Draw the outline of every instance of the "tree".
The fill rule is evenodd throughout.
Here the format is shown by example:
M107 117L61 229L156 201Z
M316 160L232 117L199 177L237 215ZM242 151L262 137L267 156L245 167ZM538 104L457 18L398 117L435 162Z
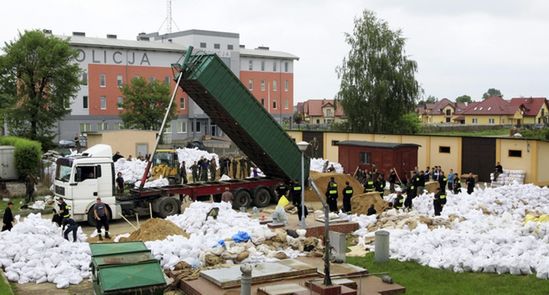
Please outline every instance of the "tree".
M124 110L121 117L125 127L129 128L147 130L156 130L160 129L161 124L170 100L170 90L168 85L155 80L149 82L141 77L136 77L131 80L130 84L123 85L122 92L124 99L122 106ZM175 117L175 104L172 104L168 118L168 122Z
M347 57L343 59L343 65L337 68L338 77L342 79L338 95L352 131L357 132L375 132L400 133L405 126L406 122L401 115L413 112L416 100L421 91L420 87L414 76L418 66L415 61L408 59L404 50L405 40L401 35L401 30L391 31L385 21L377 19L373 12L364 10L362 18L356 19L353 34L346 34L346 41L351 48Z
M434 96L430 95L426 98L426 99L418 101L417 105L420 106L428 104L430 104L434 103L438 101L438 98Z
M455 101L457 103L471 103L472 101L471 97L467 95L462 95L458 97L457 97Z
M301 124L303 120L303 114L301 113L296 111L293 115L293 119L294 123L299 124Z
M494 96L498 96L503 97L503 96L500 90L494 88L490 88L482 95L483 99Z
M7 43L3 49L5 54L0 57L0 100L4 101L2 108L9 124L10 133L42 142L43 148L50 147L54 136L54 126L57 121L70 112L70 99L75 95L79 88L80 68L75 62L77 51L70 47L67 41L53 36L46 36L42 31L34 30L19 34L18 40Z

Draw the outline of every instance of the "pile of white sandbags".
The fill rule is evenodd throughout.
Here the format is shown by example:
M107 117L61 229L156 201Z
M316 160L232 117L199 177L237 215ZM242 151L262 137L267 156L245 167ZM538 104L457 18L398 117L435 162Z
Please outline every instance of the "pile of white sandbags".
M147 161L143 161L138 159L134 159L130 161L123 158L119 158L114 164L115 168L115 173L116 175L120 172L126 183L133 184L138 181L142 178L147 165Z
M90 271L89 267L91 262L90 249L88 243L80 242L86 239L79 228L78 242L69 242L62 237L61 229L50 221L42 218L40 214L31 214L23 221L15 224L11 231L0 232L0 267L4 267L7 279L21 284L32 282L38 283L49 282L54 283L59 288L64 288L72 284L79 284L82 280L90 277Z
M214 153L210 153L206 151L200 150L197 148L182 148L176 150L178 157L179 162L185 161L187 171L190 173L191 171L190 167L195 163L193 162L198 162L202 158L204 158L211 161L214 157L216 162L216 166L219 170L219 156Z
M310 170L312 171L319 172L323 172L323 169L325 165L326 161L328 161L328 165L327 168L328 168L333 165L335 169L335 172L339 173L343 173L343 168L341 164L336 162L332 162L321 158L311 158L310 163Z
M547 279L549 275L549 222L525 222L525 214L549 214L549 189L530 185L520 185L516 184L497 188L477 189L473 194L461 193L456 195L449 193L441 217L435 217L432 221L443 220L439 223L450 226L432 227L420 222L413 229L403 228L387 228L391 235L390 251L391 257L403 261L415 261L423 265L460 272L466 271L520 274L530 274L535 271L537 278ZM418 216L433 217L433 194L423 194L413 200L413 206ZM372 237L374 233L369 233L366 228L372 223L364 222L356 233L363 241L365 237Z
M492 180L491 185L493 187L497 187L506 185L517 184L524 184L526 171L522 170L510 170L504 169L502 174L497 175L499 176L494 181L494 173L490 173L490 179Z

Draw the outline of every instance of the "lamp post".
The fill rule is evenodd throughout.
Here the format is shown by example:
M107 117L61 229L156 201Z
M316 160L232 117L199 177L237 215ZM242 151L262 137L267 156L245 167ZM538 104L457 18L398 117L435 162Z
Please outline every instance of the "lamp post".
M302 229L306 228L305 216L304 203L304 191L305 187L304 182L304 154L307 149L309 145L309 143L304 141L302 141L296 144L301 152L301 220L300 225Z

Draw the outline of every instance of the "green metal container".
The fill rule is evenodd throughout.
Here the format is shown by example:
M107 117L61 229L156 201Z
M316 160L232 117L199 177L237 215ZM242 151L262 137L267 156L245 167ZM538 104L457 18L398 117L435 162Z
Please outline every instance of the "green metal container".
M130 242L108 243L100 243L90 244L90 248L92 256L93 257L109 255L115 255L127 253L144 252L150 251L145 245L143 241L136 241L134 242Z
M281 127L232 72L217 55L192 55L186 64L181 65L183 76L179 85L205 112L258 167L268 176L286 179L301 179L301 153L295 143ZM307 179L309 168L309 159L305 159L305 176Z
M129 294L147 294L152 295L159 294L163 294L166 284L163 272L157 260L131 264L103 266L98 269L97 278L93 283L94 289L96 294L114 295Z
M144 262L158 262L152 255L148 249L147 251L139 252L125 253L113 255L107 255L92 257L91 266L92 276L93 280L96 280L98 276L98 270L108 266L132 264Z

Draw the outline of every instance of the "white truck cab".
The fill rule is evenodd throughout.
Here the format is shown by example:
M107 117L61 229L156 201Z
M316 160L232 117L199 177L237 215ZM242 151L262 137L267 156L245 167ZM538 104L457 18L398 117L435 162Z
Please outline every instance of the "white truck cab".
M66 203L71 205L71 214L75 221L86 221L93 223L94 219L93 214L93 207L98 196L107 206L110 211L112 220L120 218L121 210L120 206L116 204L115 193L115 179L114 164L112 160L112 149L109 145L99 144L91 147L80 154L57 159L57 163L54 185L54 193L56 197L63 197Z

